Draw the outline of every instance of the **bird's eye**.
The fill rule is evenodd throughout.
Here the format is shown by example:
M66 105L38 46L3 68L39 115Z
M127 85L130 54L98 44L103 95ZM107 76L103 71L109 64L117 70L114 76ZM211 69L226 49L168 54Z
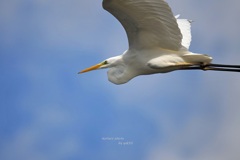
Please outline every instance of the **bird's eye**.
M103 62L104 66L105 65L109 63L106 61Z

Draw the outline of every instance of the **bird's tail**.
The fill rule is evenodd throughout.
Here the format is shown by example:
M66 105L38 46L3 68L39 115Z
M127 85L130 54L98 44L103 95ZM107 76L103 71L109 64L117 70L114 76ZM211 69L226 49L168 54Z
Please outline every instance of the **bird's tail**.
M193 64L202 64L207 65L205 64L210 64L212 60L212 57L209 56L205 54L189 53L182 56L182 57L186 63L187 62Z

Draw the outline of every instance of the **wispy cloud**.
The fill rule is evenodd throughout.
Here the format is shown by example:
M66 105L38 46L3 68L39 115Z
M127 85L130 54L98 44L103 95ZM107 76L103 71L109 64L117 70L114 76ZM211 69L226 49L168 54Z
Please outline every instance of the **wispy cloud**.
M32 49L26 54L22 52L21 65L17 70L23 81L29 83L20 91L18 109L27 114L29 119L21 126L16 126L15 133L1 145L0 156L4 159L70 159L82 156L87 159L86 153L97 153L91 157L102 159L122 153L118 147L101 142L102 134L118 134L122 136L128 134L136 139L132 148L124 149L128 151L126 154L133 157L140 154L145 155L145 159L191 160L210 159L238 159L240 155L238 150L240 142L239 138L240 130L239 125L240 121L239 94L240 96L239 75L235 73L200 72L171 72L173 73L138 77L126 84L119 86L108 83L105 71L91 73L84 77L78 78L74 76L67 78L74 69L68 69L73 66L92 64L108 57L120 54L127 49L127 40L124 30L117 20L101 8L101 1L94 0L90 1L37 0L33 2L13 1L0 1L0 19L2 23L0 30L4 38L0 38L3 46L11 48L18 47L9 59L16 56L19 48L39 48L36 50ZM212 55L215 62L239 64L239 42L240 32L238 31L240 10L238 8L240 2L236 0L224 1L194 1L186 0L182 1L168 0L175 14L181 14L181 18L188 18L194 20L192 29L193 35L191 51ZM139 132L148 129L150 124L156 131L151 138L142 136ZM153 140L152 145L139 146L148 140ZM62 50L70 50L74 53L66 53ZM109 155L111 149L115 154ZM43 52L38 50L51 50ZM23 47L21 40L25 42ZM10 68L9 72L15 72ZM145 132L145 136L151 133ZM16 116L10 118L15 120ZM11 80L8 85L12 85Z

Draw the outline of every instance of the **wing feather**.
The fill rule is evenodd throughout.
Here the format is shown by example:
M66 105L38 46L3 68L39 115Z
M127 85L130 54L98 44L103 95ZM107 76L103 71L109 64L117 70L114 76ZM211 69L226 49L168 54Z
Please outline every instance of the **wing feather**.
M182 40L182 35L179 28L175 17L174 17L170 7L164 0L103 0L103 8L108 11L120 21L126 31L128 37L129 43L129 48L139 49L155 47L160 47L165 49L176 50L180 50L182 46L181 42Z
M183 19L177 19L177 22L183 36L182 43L182 47L183 45L186 49L190 49L189 48L191 41L191 22L192 22L191 20Z

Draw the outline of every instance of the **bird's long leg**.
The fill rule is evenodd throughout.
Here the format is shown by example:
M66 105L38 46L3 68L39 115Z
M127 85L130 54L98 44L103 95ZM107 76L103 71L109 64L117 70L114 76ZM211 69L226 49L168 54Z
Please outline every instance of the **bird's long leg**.
M199 70L210 71L208 70L215 71L220 71L235 72L240 72L240 65L233 65L217 64L209 64L203 65L205 64L199 64L201 65L188 66L180 68L179 70Z
M233 65L219 64L214 64L210 63L210 64L203 65L206 67L219 67L224 68L222 67L229 68L240 68L240 65Z
M235 72L240 72L240 67L239 69L225 68L209 67L205 67L200 69L203 69L201 70L208 71L208 70L215 71L222 71Z

